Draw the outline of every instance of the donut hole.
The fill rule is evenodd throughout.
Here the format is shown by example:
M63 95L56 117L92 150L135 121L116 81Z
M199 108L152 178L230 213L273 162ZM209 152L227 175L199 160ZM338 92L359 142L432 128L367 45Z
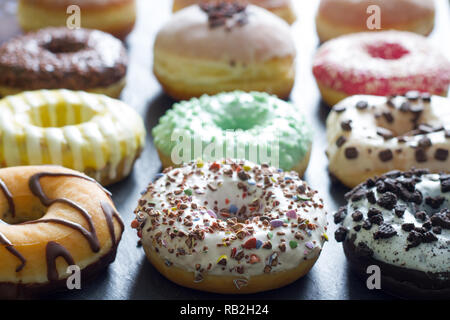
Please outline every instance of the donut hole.
M76 104L60 103L52 106L48 105L43 105L33 108L28 111L31 123L36 126L44 128L59 128L72 125L78 125L90 121L98 113L86 105Z
M85 49L86 48L86 44L82 42L74 40L72 40L61 38L52 38L51 40L43 44L41 47L46 50L54 54L56 54L75 53Z
M264 125L269 117L270 113L268 109L263 108L257 103L246 103L246 101L236 100L224 104L223 108L218 112L213 114L213 122L222 130L244 130L242 131L250 130L258 126Z
M383 43L372 44L367 46L367 51L371 57L376 58L388 60L396 60L401 58L409 53L409 51L401 45L397 43L381 42Z
M14 201L15 207L14 213L11 209L8 201L2 192L1 194L0 203L0 220L8 224L12 225L21 223L31 221L37 220L43 217L47 213L47 208L41 204L39 200L31 194L14 194Z

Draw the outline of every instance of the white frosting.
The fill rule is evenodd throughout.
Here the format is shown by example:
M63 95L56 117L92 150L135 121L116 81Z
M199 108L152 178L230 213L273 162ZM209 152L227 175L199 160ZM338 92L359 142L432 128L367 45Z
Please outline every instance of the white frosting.
M450 165L450 155L445 159L436 159L436 153L438 149L450 151L450 138L446 138L446 131L442 130L429 133L422 133L414 132L415 125L424 124L434 127L442 126L450 131L450 99L432 95L431 102L422 101L422 99L411 101L401 95L390 100L392 104L388 104L388 98L366 95L355 95L341 101L333 110L346 109L341 112L332 111L327 118L327 154L330 162L329 169L336 177L347 185L353 187L370 177L396 169L403 171L408 170L413 167L427 168L433 172L449 171ZM429 138L432 145L424 149L427 158L426 161L417 161L416 152L420 140L425 138ZM423 109L414 122L416 115L409 111L401 112L401 105L407 103L413 108L420 105ZM385 139L377 133L377 127L390 130L394 136L389 139ZM352 159L348 159L345 154L345 150L351 147L357 148L358 156ZM380 157L380 153L389 149L392 153L392 159L385 161ZM351 130L344 130L341 125L343 121L350 121ZM358 102L366 102L368 107L361 110L356 107ZM389 113L392 117L392 122L387 121L383 113ZM345 139L345 143L339 146L338 139ZM400 138L402 135L404 139L403 143Z
M298 186L306 186L294 172L286 173L280 172L273 168L264 169L268 180L274 185L265 187L264 177L261 171L261 167L247 162L242 172L246 172L250 177L248 181L241 180L235 169L230 176L223 172L231 170L236 163L229 160L220 164L221 168L217 173L210 170L211 163L200 164L192 163L169 171L151 185L141 199L136 210L137 218L141 224L142 240L143 245L157 251L160 257L169 265L174 265L187 271L196 272L197 276L203 272L215 275L229 275L246 278L266 272L276 272L296 268L302 261L318 257L326 237L326 214L321 200L315 191L307 188L305 192L296 191ZM233 216L232 205L238 211L246 205L246 216L237 214L242 224L233 226L227 224ZM189 235L196 230L206 230L204 240L194 240L194 245L190 248L187 242ZM249 249L241 247L254 237L262 247ZM186 208L181 211L177 209L172 210L172 203L180 199ZM231 257L234 247L237 253L242 249L245 256L239 261ZM273 227L270 221L276 219L285 220L283 226ZM187 235L170 238L175 229L183 232ZM261 201L254 211L250 210L251 203L257 199ZM227 223L227 216L221 216L220 209L228 209L230 216ZM218 264L220 257L226 257L226 265ZM217 218L212 217L206 210L216 211ZM271 248L264 248L265 241L270 241ZM245 185L248 189L244 196L245 189L239 189L239 185ZM260 220L257 216L267 216L267 221ZM278 263L273 261L273 253L277 254ZM192 197L185 193L186 188L192 192ZM285 252L278 246L285 243ZM212 227L216 223L222 228L216 229ZM191 221L192 225L185 226L185 221ZM213 192L207 184L218 190ZM278 206L273 205L274 201L280 201ZM244 239L240 237L241 231L245 235ZM213 228L213 233L208 233L209 228ZM273 262L269 270L265 267ZM286 197L284 192L294 196ZM173 214L178 214L177 219L173 218ZM253 228L254 232L245 234ZM243 267L240 273L237 267ZM257 263L250 263L253 258ZM153 201L154 207L148 205ZM193 210L192 203L197 205ZM272 191L272 196L266 196ZM246 224L243 219L249 219ZM268 236L270 231L272 238Z
M450 230L442 228L441 234L433 234L437 237L437 241L426 243L422 243L416 247L405 249L409 242L407 240L409 232L402 230L401 225L405 223L414 223L416 227L422 226L422 221L416 220L414 207L409 203L398 200L397 204L405 205L407 208L402 217L398 217L393 210L387 210L377 204L371 204L365 197L357 202L349 201L347 205L347 215L341 224L348 229L347 239L356 236L354 243L364 242L373 252L373 258L400 267L422 271L435 273L444 272L449 272L450 268ZM373 233L378 230L379 226L374 223L369 231L363 228L358 232L353 229L354 226L361 225L363 221L355 222L352 218L352 213L357 210L361 211L366 219L368 210L371 206L381 210L383 217L385 223L391 224L397 233L395 236L385 239L374 239ZM444 197L445 201L440 208L448 208L450 205L450 192L441 194L440 187L439 175L434 174L422 176L422 181L416 184L416 189L421 191L424 199L429 196L434 197L439 195ZM377 192L376 187L369 189L374 191L377 199L381 196ZM425 209L432 210L423 204L421 210ZM436 209L432 212L437 212L440 210Z
M99 174L104 167L109 165L109 179L115 179L120 160L126 157L124 175L129 174L133 162L143 147L145 136L143 121L137 113L123 102L100 95L64 90L43 90L28 92L0 100L0 127L1 143L0 147L6 166L49 164L63 165L81 171L88 169L95 169L96 179L100 179Z

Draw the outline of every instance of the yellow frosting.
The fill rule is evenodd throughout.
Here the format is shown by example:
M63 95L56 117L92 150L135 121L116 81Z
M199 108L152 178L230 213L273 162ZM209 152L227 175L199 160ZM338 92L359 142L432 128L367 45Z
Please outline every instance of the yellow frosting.
M95 179L99 180L100 170L108 166L108 175L110 180L115 180L119 163L124 160L123 175L128 175L135 159L141 151L145 141L145 130L142 119L131 107L120 101L101 95L63 89L61 90L42 90L25 92L17 95L6 97L0 101L0 163L1 167L24 165L53 164L60 165L80 171L94 171Z

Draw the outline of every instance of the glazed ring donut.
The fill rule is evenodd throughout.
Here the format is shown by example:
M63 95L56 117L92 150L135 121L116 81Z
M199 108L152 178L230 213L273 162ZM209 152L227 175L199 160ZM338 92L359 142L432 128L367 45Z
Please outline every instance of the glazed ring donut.
M450 297L450 210L450 175L442 174L429 174L426 169L404 172L394 171L375 179L370 179L347 194L348 203L334 215L335 223L343 223L335 232L336 241L343 242L344 251L349 262L359 275L367 279L367 267L373 264L381 268L381 288L391 293L402 297L431 299L436 298L444 299Z
M226 293L252 293L282 287L305 275L315 263L327 238L327 222L322 199L292 172L283 172L267 165L256 165L249 162L228 160L220 162L192 162L180 168L165 170L158 180L148 186L135 211L137 218L132 223L132 227L137 228L146 255L155 268L170 280L183 286L211 292Z
M153 140L164 168L178 165L182 162L187 162L201 158L207 160L211 160L223 158L237 158L241 156L248 160L259 163L268 163L287 171L296 170L301 177L307 168L309 162L312 144L312 130L303 114L293 105L266 93L256 92L247 93L236 91L212 96L204 96L175 104L164 116L160 118L159 123L152 131ZM209 152L208 146L220 146L215 149L226 150L224 155ZM195 141L201 142L203 149L198 151ZM184 148L186 141L194 141L188 145Z
M206 94L214 94L236 90L269 92L283 98L288 97L293 86L295 75L295 48L289 26L286 22L264 9L251 5L246 6L233 3L223 3L218 5L209 4L195 5L185 8L174 14L158 33L154 45L154 73L164 89L171 96L180 100L186 100Z
M413 32L424 35L428 35L432 30L434 26L435 14L434 0L397 0L393 1L375 0L321 0L316 18L316 28L321 42L327 41L342 35L351 33L364 32L369 30L367 24L370 15L367 11L369 7L375 5L380 8L380 21L382 30L387 30L392 29Z
M104 94L118 98L125 85L127 66L127 53L122 43L110 35L103 32L83 29L71 30L64 28L48 28L37 32L19 36L3 44L0 48L0 97L19 93L23 91L43 89L56 89L63 88L73 90L81 90Z
M296 15L294 11L293 5L291 0L240 0L241 3L247 3L259 6L268 10L280 17L290 24L294 23L296 19ZM191 5L196 4L203 2L211 2L209 3L219 2L219 0L173 0L173 12L177 11Z
M369 178L395 169L403 171L413 168L427 168L436 173L443 172L449 172L450 168L450 100L446 98L413 92L408 92L406 97L400 96L387 98L383 97L357 95L343 100L333 108L327 119L327 138L328 142L327 153L330 173L348 187L354 187Z
M81 279L85 284L89 278L98 273L115 259L116 252L124 227L111 199L110 194L92 179L76 171L54 166L27 166L0 169L0 206L1 210L0 221L0 297L10 299L36 296L45 293L66 288L67 269L68 265L76 265L82 270Z
M384 96L407 93L405 92L413 90L446 96L450 82L450 62L440 50L432 45L425 37L412 33L396 31L383 31L374 33L369 32L342 36L327 42L320 47L313 61L313 72L324 101L331 106L348 96L358 94L366 94Z
M69 18L73 12L68 12L69 6L77 5L80 9L80 24L83 28L100 30L111 34L121 39L125 39L134 27L136 16L136 5L135 0L19 0L17 14L19 23L23 30L27 32L49 27L66 26Z
M25 165L52 164L68 167L85 173L105 185L119 181L129 174L135 161L139 156L145 142L145 129L141 117L130 107L121 101L112 99L103 95L91 94L80 91L71 91L62 89L50 91L45 90L26 92L0 100L0 167L7 167Z

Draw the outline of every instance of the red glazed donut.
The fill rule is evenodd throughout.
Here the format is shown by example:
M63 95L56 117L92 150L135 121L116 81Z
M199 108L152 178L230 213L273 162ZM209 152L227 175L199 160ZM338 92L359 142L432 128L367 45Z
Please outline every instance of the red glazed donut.
M361 94L384 96L403 94L411 90L426 92L437 95L446 95L450 81L450 62L440 51L429 43L425 37L408 32L392 31L384 31L375 33L362 33L347 35L328 41L318 50L313 63L313 71L324 101L331 106L350 95Z

